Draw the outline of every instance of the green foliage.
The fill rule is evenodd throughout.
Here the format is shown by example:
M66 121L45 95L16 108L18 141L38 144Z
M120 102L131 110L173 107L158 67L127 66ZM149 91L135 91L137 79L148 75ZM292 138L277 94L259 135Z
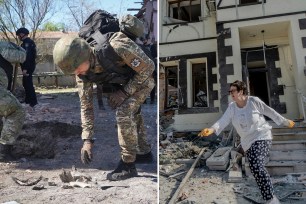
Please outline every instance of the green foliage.
M64 30L65 26L63 23L58 23L48 22L44 24L42 30L45 31L59 31Z

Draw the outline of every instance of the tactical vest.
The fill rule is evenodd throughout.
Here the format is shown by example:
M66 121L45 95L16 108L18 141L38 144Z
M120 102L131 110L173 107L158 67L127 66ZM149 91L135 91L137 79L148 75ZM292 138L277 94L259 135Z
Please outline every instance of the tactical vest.
M130 79L134 76L135 72L134 70L126 65L122 65L122 59L115 51L110 44L109 40L114 33L101 34L101 32L97 31L90 37L90 46L94 47L94 53L99 63L103 68L103 72L99 73L96 73L91 70L84 76L80 76L81 79L86 80L86 79L91 82L108 83L114 83L123 84L127 83L129 79Z

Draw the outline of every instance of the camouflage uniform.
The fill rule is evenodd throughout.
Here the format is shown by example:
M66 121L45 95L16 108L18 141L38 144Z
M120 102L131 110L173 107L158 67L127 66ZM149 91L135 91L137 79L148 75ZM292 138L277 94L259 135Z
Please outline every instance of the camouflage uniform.
M119 64L122 65L122 69L125 69L124 65L127 65L135 71L136 73L128 82L122 85L125 92L129 94L130 97L120 106L116 109L116 117L118 128L118 138L121 149L122 161L129 163L135 161L137 150L138 150L140 154L145 154L151 151L151 148L147 141L143 123L143 119L140 110L141 105L145 100L154 86L154 80L152 76L152 73L154 69L154 63L141 49L137 44L121 32L117 32L110 38L109 42L115 51L122 60ZM93 92L92 83L84 81L81 78L77 77L78 90L81 103L82 137L82 139L92 139L94 127L93 102ZM99 70L95 69L96 66L92 63L90 70L94 72L99 72Z
M3 124L0 128L1 132L0 143L4 145L13 145L23 125L25 118L25 113L22 107L22 106L17 99L12 93L7 90L7 85L8 81L5 73L3 69L1 67L0 70L0 117L3 118Z

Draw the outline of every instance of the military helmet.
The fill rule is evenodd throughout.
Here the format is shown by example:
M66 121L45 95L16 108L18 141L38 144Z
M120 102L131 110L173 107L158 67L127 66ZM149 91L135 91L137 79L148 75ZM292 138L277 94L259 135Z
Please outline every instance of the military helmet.
M144 33L144 25L142 21L141 21L136 17L132 15L128 14L122 17L120 21L120 27L123 32L127 32L127 33L132 35L136 37L139 37L143 35Z
M65 36L58 40L55 45L53 52L53 56L54 62L65 74L70 74L74 73L75 69L84 62L90 59L91 51L90 45L83 39L75 36Z
M18 35L22 33L26 35L30 34L29 33L29 30L23 27L21 28L20 28L16 31L16 35Z

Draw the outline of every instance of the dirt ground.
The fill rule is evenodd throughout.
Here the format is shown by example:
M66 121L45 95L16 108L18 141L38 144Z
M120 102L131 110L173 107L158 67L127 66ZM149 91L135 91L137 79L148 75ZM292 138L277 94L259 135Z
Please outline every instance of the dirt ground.
M145 125L152 148L154 157L154 162L147 164L136 164L139 175L138 177L119 182L111 182L106 180L106 175L115 168L120 159L115 116L115 111L110 109L104 97L106 110L99 110L95 99L95 137L97 138L94 145L94 162L88 166L81 163L80 158L80 149L82 145L80 119L80 107L78 96L74 89L44 90L40 89L38 97L39 105L34 111L27 108L27 116L24 127L17 142L12 151L18 160L6 163L0 163L0 203L18 203L22 204L31 203L73 203L77 204L96 203L157 203L158 190L157 163L157 123L157 104L143 104L142 109L144 117ZM81 176L79 180L83 184L87 181L88 187L72 187L62 182L59 176L64 170ZM39 181L36 185L22 186L29 184L33 181ZM19 184L13 181L14 178L18 178Z

